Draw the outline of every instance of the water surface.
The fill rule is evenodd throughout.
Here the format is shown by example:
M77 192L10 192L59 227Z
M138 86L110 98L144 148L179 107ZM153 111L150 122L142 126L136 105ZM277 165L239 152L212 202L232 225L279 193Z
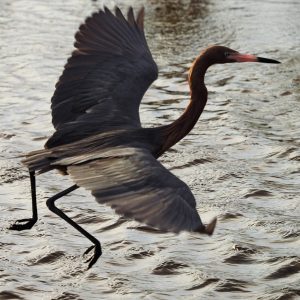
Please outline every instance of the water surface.
M211 67L206 77L209 99L205 111L191 134L162 157L161 161L190 186L197 199L199 213L205 223L217 215L218 225L212 238L189 233L177 235L159 233L135 222L122 219L107 207L98 205L90 194L81 189L74 192L58 202L62 210L102 241L103 255L92 269L87 272L82 253L90 246L89 241L47 209L45 199L72 184L70 180L53 172L38 177L38 197L39 221L31 231L13 232L6 229L13 220L30 216L31 201L27 172L15 157L27 151L41 148L53 130L50 115L50 101L55 83L72 48L74 33L84 18L101 7L102 2L83 0L50 1L26 0L11 1L1 0L0 5L0 141L0 179L1 236L0 243L0 299L183 299L295 299L300 297L300 270L299 179L300 107L299 94L300 40L299 35L300 5L298 1L189 0L157 1L153 0L105 2L111 8L117 3L124 9L131 5L138 9L143 3L146 10L145 29L151 50L160 70L160 76L146 94L141 107L141 117L145 126L155 126L169 123L180 115L188 103L189 92L186 80L188 67L201 50L211 44L225 45L238 50L280 60L282 65L248 64L236 64Z

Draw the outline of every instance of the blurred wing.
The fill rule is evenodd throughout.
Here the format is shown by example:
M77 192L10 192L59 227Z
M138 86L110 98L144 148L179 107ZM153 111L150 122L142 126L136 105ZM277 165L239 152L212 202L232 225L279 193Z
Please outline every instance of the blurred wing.
M132 8L129 9L127 20L117 7L114 15L106 8L87 18L84 24L80 26L75 36L75 50L65 66L64 72L56 85L56 89L52 99L52 121L57 133L47 142L46 147L52 147L59 144L72 142L102 131L104 128L119 126L140 126L140 122L138 110L142 97L150 85L157 77L157 67L152 57L145 38L143 29L144 9L140 10L135 20Z
M117 213L134 219L138 221L166 231L178 232L183 230L190 231L204 231L204 227L197 212L195 199L187 185L170 172L146 150L134 148L118 149L119 156L114 150L109 156L109 151L101 158L96 154L94 156L99 158L85 163L68 166L68 172L77 185L81 186L91 191L98 203L104 203L112 207Z

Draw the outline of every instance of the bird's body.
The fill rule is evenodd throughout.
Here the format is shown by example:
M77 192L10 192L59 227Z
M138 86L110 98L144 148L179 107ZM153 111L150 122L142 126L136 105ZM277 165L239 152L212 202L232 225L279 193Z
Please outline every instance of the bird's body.
M11 228L19 230L30 228L37 221L37 213L35 199L35 172L41 173L56 169L70 175L76 184L69 189L49 199L46 203L50 209L64 219L88 238L95 244L95 254L89 266L95 262L101 253L100 243L54 205L54 200L79 187L83 187L91 191L98 202L110 205L117 213L166 231L179 232L183 230L203 233L212 234L216 223L215 219L207 226L203 225L196 208L196 201L188 186L164 167L157 158L188 134L199 118L207 102L207 90L204 83L204 76L207 68L216 63L255 61L278 63L274 61L241 54L231 49L220 46L212 46L201 53L194 62L189 73L189 82L191 94L191 100L187 108L179 118L170 124L153 128L143 128L139 116L139 106L145 92L158 75L157 67L148 48L143 29L144 9L140 10L136 19L133 14L133 10L129 8L127 20L117 7L114 15L106 8L86 20L75 36L76 40L75 44L76 50L72 53L58 82L52 100L52 121L56 131L48 140L44 149L28 153L23 163L29 168L31 176L34 221L29 221L30 225L14 224Z

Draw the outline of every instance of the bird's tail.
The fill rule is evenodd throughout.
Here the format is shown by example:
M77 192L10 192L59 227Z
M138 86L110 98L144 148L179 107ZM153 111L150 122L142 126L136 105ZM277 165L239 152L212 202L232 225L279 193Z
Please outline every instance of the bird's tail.
M38 174L43 173L49 171L53 169L53 166L51 166L51 160L52 162L51 155L51 150L49 149L40 149L42 150L38 150L30 152L23 156L24 158L21 162L27 167L28 167L29 171L34 171L38 173Z

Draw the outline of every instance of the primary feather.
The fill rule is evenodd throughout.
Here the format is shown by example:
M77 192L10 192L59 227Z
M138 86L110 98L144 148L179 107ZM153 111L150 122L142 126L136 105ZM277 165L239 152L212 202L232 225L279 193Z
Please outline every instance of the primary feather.
M75 36L75 50L65 66L63 73L56 85L56 89L52 98L52 121L56 131L46 144L47 149L55 146L76 141L97 133L117 127L140 127L139 110L139 105L144 94L153 81L157 78L157 67L148 48L143 29L143 22L144 10L140 10L136 19L131 8L126 19L117 7L115 16L106 8L88 17Z

